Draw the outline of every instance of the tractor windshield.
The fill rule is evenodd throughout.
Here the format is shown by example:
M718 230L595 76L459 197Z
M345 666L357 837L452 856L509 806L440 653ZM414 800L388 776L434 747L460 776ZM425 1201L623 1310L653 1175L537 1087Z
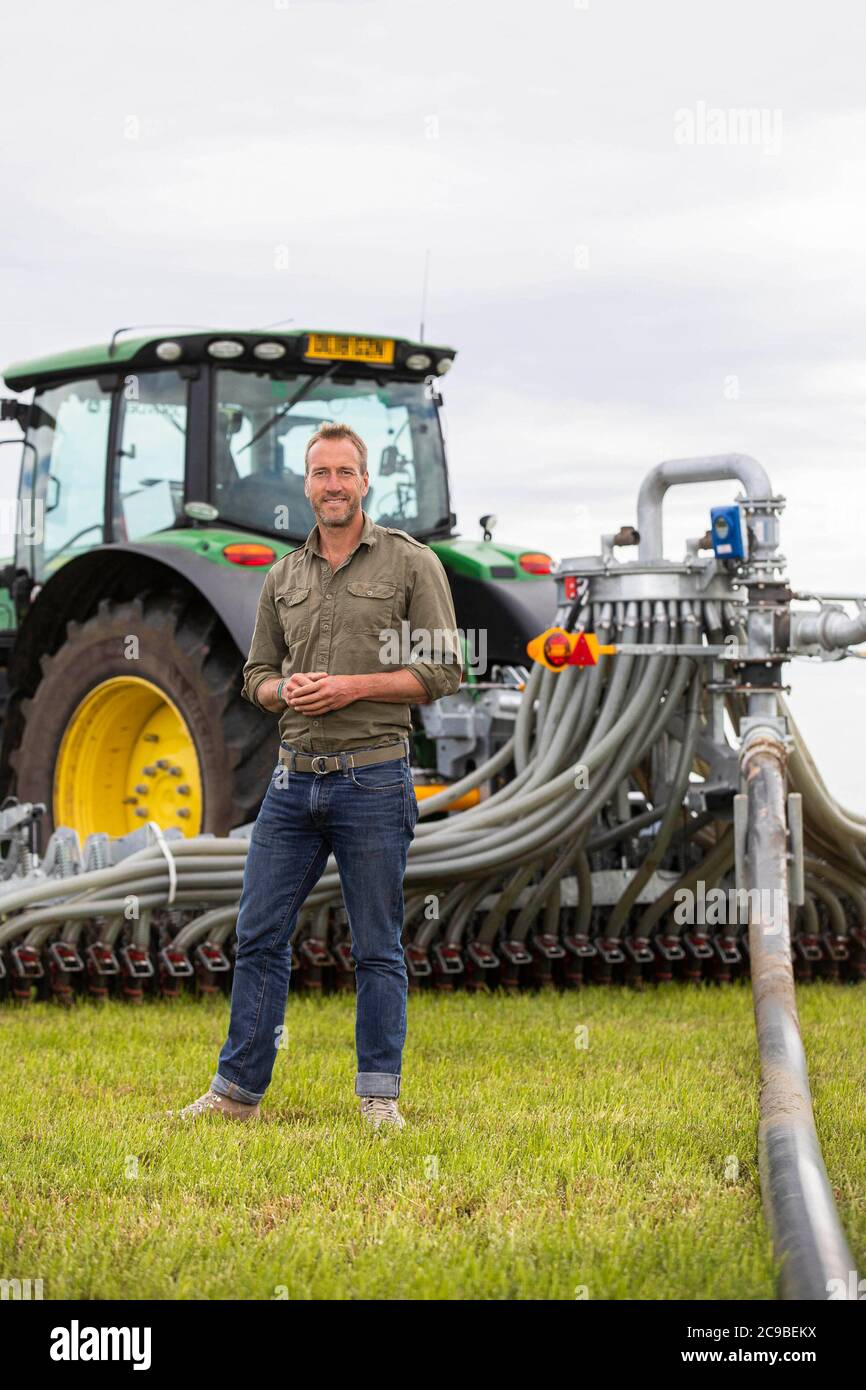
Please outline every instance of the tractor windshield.
M334 381L323 376L301 375L285 381L243 371L221 370L216 373L216 407L214 500L222 520L270 534L303 539L316 523L314 515L304 495L304 450L310 437L324 420L349 424L364 440L368 450L369 490L363 506L374 521L423 537L449 528L449 504L444 452L436 405L421 382L381 382L364 379Z

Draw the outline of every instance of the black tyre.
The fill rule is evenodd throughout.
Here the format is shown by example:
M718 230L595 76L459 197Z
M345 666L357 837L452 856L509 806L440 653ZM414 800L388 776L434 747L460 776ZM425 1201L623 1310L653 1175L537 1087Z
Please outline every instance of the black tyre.
M153 818L163 827L179 825L187 836L206 831L219 835L255 818L278 754L277 722L241 698L243 658L213 612L199 599L184 595L146 592L126 601L103 599L91 619L66 623L66 640L55 652L40 659L41 677L33 695L22 700L15 714L16 742L8 757L19 799L44 803L48 809L46 836L58 824L74 825L83 841L94 830L121 835Z

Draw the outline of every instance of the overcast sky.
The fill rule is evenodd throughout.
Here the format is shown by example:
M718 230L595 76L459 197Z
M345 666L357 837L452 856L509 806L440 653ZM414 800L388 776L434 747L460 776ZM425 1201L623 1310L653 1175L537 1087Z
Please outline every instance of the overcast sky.
M459 352L445 392L454 497L461 531L475 535L481 512L498 514L498 537L565 555L597 551L599 534L633 520L640 477L661 458L735 450L757 456L788 501L782 536L794 587L864 592L864 428L866 424L866 21L857 0L729 0L725 5L698 0L536 0L531 6L482 0L151 0L147 6L31 0L4 12L1 91L5 205L0 231L5 266L0 362L107 338L118 325L161 322L249 326L293 318L294 325L417 335L425 251L431 254L426 336ZM866 665L852 660L820 666L792 662L793 705L833 791L866 811L862 717ZM733 500L736 484L669 495L668 554L678 557L684 537L704 531L709 504ZM1 449L0 489L14 489L13 449Z

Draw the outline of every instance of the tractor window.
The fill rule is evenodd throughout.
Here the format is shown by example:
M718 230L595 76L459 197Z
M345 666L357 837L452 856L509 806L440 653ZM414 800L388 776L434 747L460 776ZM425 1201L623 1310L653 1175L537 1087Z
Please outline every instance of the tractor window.
M36 394L28 438L34 449L25 449L21 483L22 502L33 498L32 516L26 507L27 533L18 537L19 545L34 546L28 555L19 551L19 563L30 568L40 582L73 555L103 541L105 477L111 399L93 379L68 383Z
M122 389L121 420L115 470L114 501L114 528L117 539L130 541L172 527L183 514L187 418L187 383L173 371L128 376Z
M379 382L368 379L325 381L311 386L311 378L302 374L287 380L246 372L219 370L217 376L217 406L214 499L222 518L258 531L303 539L316 523L314 515L304 495L304 454L307 441L323 421L346 422L364 439L368 450L369 490L363 505L374 521L422 536L447 524L448 502L444 455L435 404L427 398L423 383Z

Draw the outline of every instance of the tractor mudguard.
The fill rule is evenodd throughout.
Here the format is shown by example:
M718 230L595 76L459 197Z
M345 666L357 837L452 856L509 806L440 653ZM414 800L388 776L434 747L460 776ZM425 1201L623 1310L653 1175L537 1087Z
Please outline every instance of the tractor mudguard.
M216 563L208 558L177 547L151 542L147 543L113 543L99 547L99 555L126 554L144 556L172 569L185 579L201 594L223 623L240 651L246 658L252 640L259 597L270 566L248 567Z

